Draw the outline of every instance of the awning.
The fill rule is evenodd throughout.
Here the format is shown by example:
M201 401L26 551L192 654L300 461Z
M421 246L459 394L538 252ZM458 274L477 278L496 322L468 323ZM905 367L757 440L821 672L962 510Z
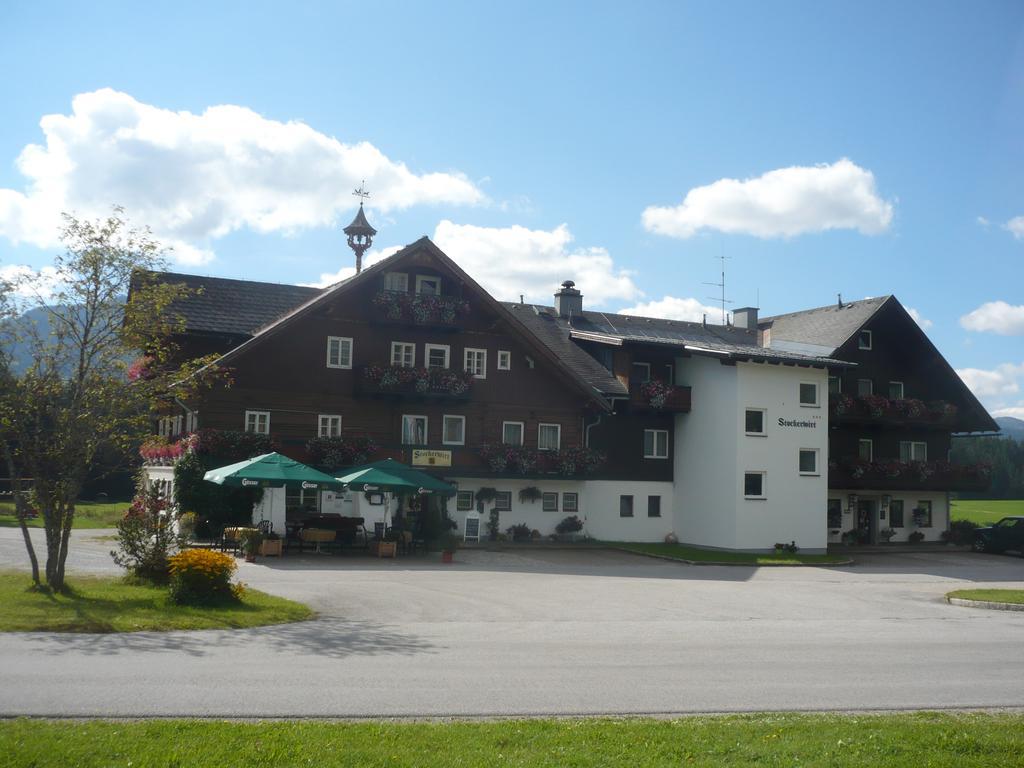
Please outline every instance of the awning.
M428 474L391 459L387 459L351 469L343 476L336 478L338 482L343 483L353 490L380 490L394 493L423 491L451 496L457 492L455 487Z
M333 477L306 465L275 452L259 456L240 462L211 470L205 473L204 480L220 485L235 487L289 487L315 490L340 489L342 484Z

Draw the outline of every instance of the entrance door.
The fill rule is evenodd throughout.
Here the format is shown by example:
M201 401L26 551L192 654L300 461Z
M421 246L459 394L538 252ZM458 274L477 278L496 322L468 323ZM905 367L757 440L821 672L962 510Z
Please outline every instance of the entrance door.
M877 520L875 514L876 501L869 499L859 499L857 509L857 529L859 533L861 543L873 544L877 543Z

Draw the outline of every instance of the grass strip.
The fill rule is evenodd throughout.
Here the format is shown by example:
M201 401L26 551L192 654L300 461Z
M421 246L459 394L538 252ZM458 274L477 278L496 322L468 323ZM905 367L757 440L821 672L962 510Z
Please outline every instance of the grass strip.
M1024 590L1020 589L967 589L949 592L945 597L968 600L1015 604L1024 604Z
M209 607L183 606L170 603L166 589L146 584L128 583L124 578L75 576L70 579L68 594L53 594L32 589L30 578L25 572L0 571L0 631L32 631L97 633L242 628L301 621L313 617L313 611L305 605L248 588L242 602Z
M1019 500L954 500L951 505L951 521L960 519L972 521L982 526L989 526L1007 516L1024 515L1024 499Z
M786 565L791 566L825 564L843 564L849 562L849 558L841 555L820 554L816 555L790 554L763 554L708 550L678 544L621 542L605 542L606 544L629 551L692 562L744 565Z
M113 528L122 517L131 502L111 502L107 503L80 501L76 505L73 528L78 529ZM0 527L19 527L13 502L0 502ZM42 528L43 524L41 516L27 520L29 527Z
M331 723L308 721L278 721L254 723L184 720L115 722L14 720L0 723L0 752L9 768L108 767L158 768L261 766L387 766L391 768L445 766L528 766L532 768L589 766L642 768L691 765L708 767L799 766L919 768L1019 765L1024 743L1024 716L1017 714L889 713L881 715L793 714L693 717L674 720L634 719L574 719L477 722Z

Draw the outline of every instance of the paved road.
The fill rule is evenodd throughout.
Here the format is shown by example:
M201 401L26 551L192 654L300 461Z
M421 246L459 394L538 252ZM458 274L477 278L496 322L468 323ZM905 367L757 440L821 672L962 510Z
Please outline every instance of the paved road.
M731 568L681 565L607 551L509 552L460 552L458 565L309 556L240 567L241 577L253 586L311 603L322 613L318 621L253 630L106 635L0 634L0 714L66 715L379 716L676 713L711 711L978 707L1024 707L1024 614L947 606L940 598L948 590L972 584L1024 587L1024 558L957 554L868 555L858 566L838 569ZM77 570L112 570L104 557L110 542L89 541L94 532L82 532L72 558ZM0 529L0 568L25 559L14 531Z

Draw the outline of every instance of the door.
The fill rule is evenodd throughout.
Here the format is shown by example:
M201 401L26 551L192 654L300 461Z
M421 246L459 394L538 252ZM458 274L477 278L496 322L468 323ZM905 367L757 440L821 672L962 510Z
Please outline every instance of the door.
M877 543L877 521L875 513L876 501L869 499L859 499L857 507L857 527L860 543L873 544Z

